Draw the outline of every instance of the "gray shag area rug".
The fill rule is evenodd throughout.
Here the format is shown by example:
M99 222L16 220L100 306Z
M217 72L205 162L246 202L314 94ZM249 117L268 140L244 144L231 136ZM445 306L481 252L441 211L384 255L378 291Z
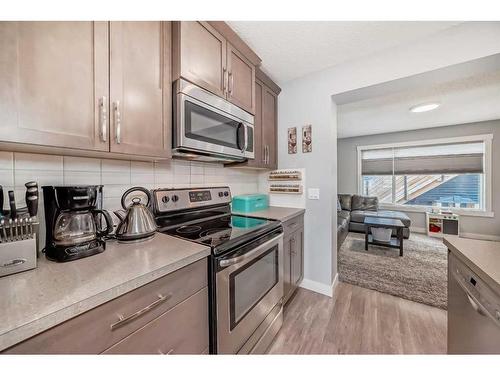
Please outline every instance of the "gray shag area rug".
M349 233L339 251L338 258L339 280L345 282L444 309L447 309L447 249L440 239L432 238L422 234L411 234L410 239L404 241L404 252L403 257L399 257L399 250L370 245L368 251L364 251L364 234L356 233Z

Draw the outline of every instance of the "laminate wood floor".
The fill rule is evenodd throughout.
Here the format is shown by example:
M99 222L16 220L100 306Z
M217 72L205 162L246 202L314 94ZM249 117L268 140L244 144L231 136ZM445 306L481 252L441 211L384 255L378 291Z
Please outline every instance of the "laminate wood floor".
M446 311L379 292L340 282L337 287L333 298L300 288L285 308L283 326L269 349L269 354L446 354L447 320Z

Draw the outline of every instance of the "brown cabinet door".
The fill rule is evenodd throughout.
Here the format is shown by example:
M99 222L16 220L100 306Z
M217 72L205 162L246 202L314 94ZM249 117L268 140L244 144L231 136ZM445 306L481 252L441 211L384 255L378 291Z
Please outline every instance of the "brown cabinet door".
M262 142L262 101L263 85L258 79L255 83L255 104L254 127L254 159L249 159L246 165L250 167L260 168L266 166L263 164L264 156Z
M284 252L283 263L284 271L283 269L284 283L284 299L286 303L292 291L291 274L291 247L293 234L289 236L285 236L283 240Z
M107 130L107 119L99 119L107 113L100 111L99 102L104 101L103 111L107 109L108 95L108 22L0 22L0 141L14 142L89 150L109 151L109 144ZM104 127L104 131L100 138L101 127Z
M115 345L103 352L103 354L202 354L207 347L209 342L208 337L209 333L208 322L208 287L201 290L169 311L160 316Z
M250 113L254 114L256 109L255 82L255 67L251 62L232 46L228 42L227 47L227 60L228 80L227 97L229 101Z
M298 286L298 285L302 279L303 273L303 240L304 232L303 227L292 235L291 248L290 255L291 253L291 282L294 287Z
M225 38L206 22L188 21L173 22L173 37L174 43L173 47L174 59L174 80L181 77L226 99L227 76L226 75L226 42Z
M262 101L262 146L263 144L265 158L264 159L265 167L271 169L277 169L277 146L276 142L277 138L276 134L277 132L277 95L264 85L262 96L263 96Z
M139 155L166 157L170 155L171 114L171 95L170 52L171 26L169 22L150 21L146 22L110 22L110 74L111 152Z

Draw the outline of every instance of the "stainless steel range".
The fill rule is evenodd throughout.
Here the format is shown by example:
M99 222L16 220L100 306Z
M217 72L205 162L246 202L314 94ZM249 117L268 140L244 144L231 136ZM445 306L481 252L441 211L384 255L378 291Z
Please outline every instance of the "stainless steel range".
M210 317L210 352L223 354L244 353L264 353L282 324L283 270L283 229L279 221L232 215L230 207L231 193L228 187L181 189L160 189L154 191L155 218L160 231L177 237L211 246L212 252L209 263Z

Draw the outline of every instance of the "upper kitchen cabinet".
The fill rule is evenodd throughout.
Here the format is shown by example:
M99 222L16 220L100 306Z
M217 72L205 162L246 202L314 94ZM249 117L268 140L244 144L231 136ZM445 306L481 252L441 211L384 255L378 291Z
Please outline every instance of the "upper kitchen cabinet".
M243 55L231 45L228 42L227 49L227 61L228 81L227 98L229 101L250 113L255 114L256 105L255 90L255 66Z
M0 22L0 141L5 149L76 155L131 159L157 159L171 157L171 22Z
M110 111L111 115L110 144L110 152L117 153L164 157L169 156L171 151L171 109L172 101L170 59L171 43L171 22L151 22L110 22Z
M265 167L271 169L277 169L277 94L264 85L262 95L262 145L264 156L263 162Z
M0 141L88 150L108 151L109 145L106 139L107 124L108 70L108 22L0 22Z
M258 69L256 69L255 90L255 104L254 127L254 159L250 159L242 163L238 163L227 165L229 167L243 167L265 169L277 169L277 115L278 95L281 90L268 76Z
M188 21L180 21L178 22L173 22L173 69L174 79L183 78L219 96L225 97L227 89L226 64L226 41L224 37L206 22Z
M173 21L172 29L173 45L173 79L183 78L233 103L251 114L255 114L255 66L260 64L260 58L223 22Z

